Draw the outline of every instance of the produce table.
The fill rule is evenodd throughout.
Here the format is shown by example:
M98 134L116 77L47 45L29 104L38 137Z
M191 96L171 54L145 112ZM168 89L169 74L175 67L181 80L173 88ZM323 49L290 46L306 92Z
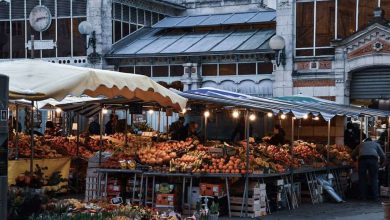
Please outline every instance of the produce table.
M51 159L34 159L34 166L37 165L42 168L47 166L47 170L43 170L44 175L49 176L56 172L60 172L62 178L69 179L69 172L70 168L71 158L67 157ZM10 185L15 184L15 180L17 176L23 174L30 169L30 159L21 159L17 160L8 160L8 184ZM61 183L60 182L59 187L66 186L68 181Z
M229 217L231 217L229 183L228 178L245 178L247 174L232 174L216 173L212 174L206 173L167 173L148 171L135 170L121 169L97 169L97 173L101 174L103 175L99 175L100 181L103 177L107 184L108 174L122 174L133 175L134 181L140 178L141 183L141 187L140 191L142 192L142 185L145 180L145 187L148 188L148 182L150 176L152 179L152 185L154 186L156 177L174 177L183 178L182 205L180 206L184 207L184 202L185 190L188 179L189 181L189 189L191 192L192 188L193 178L225 178L226 195L228 200L228 207ZM350 169L350 166L339 166L335 167L311 168L307 167L279 173L248 174L248 178L253 179L260 179L264 182L265 177L266 178L285 177L293 175L304 174L306 175L306 180L308 180L307 174L318 173L328 171L332 173L342 170ZM153 186L152 197L152 201L150 202L144 201L144 204L154 204L154 196L155 190ZM134 200L135 188L133 187L132 195L133 195L132 201ZM106 196L107 189L107 185L105 185L104 190ZM145 195L141 198L147 198L147 189ZM189 205L188 211L191 212L191 205ZM101 198L102 196L101 192L97 193ZM142 205L142 200L140 200L138 204ZM187 199L191 202L191 197ZM337 177L336 180L337 183Z

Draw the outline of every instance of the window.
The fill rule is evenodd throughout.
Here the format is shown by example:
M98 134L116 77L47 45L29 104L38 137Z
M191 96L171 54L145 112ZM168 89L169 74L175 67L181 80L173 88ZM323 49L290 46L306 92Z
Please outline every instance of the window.
M219 64L219 75L236 75L236 64Z
M310 56L329 55L333 55L334 53L330 46L333 39L335 39L335 0L323 0L325 1L298 2L296 9L296 49L296 56Z
M390 20L390 0L381 0L381 8L384 10L385 14L385 18L388 20Z
M149 76L150 78L151 74L151 66L136 66L135 69L135 73L141 75Z
M78 0L74 1L74 0L72 2L72 10L73 16L86 16L87 4L87 0ZM50 1L54 2L53 0L48 0L46 1Z
M137 23L137 9L132 7L130 9L130 14L131 22L133 23Z
M134 73L134 67L132 66L128 66L130 67L119 67L119 72L128 73Z
M76 18L74 19L73 20L73 43L74 47L73 56L85 56L86 54L86 36L81 35L79 31L78 32L78 27L81 22L87 20L84 18Z
M217 76L218 69L217 64L203 64L202 67L202 75L205 76Z
M56 28L55 19L52 19L51 25L48 30L47 30L44 32L42 32L42 39L47 40L53 40L55 43L56 37ZM55 57L56 55L56 51L54 47L53 49L49 50L42 50L42 57ZM78 48L78 46L74 47L77 48ZM78 30L77 27L76 30Z
M0 58L10 58L10 28L9 21L0 21Z
M141 9L138 9L137 12L137 20L138 24L145 24L145 13L144 13L145 11Z
M153 66L153 72L152 76L155 77L168 77L169 70L168 66Z
M309 47L313 47L313 42L314 26L313 22L314 12L314 3L312 2L305 2L303 3L297 3L296 12L297 10L296 17L296 34L297 38L296 45L297 48Z
M71 56L71 20L69 19L58 19L57 23L58 25L58 41L57 39L58 55L60 57L64 57Z
M72 0L57 0L57 12L59 17L69 17L71 13L70 12L70 1ZM39 4L39 0L38 1L38 6ZM28 10L27 13L29 13Z
M371 0L359 0L359 11L358 28L359 30L364 28L368 25L370 21L372 21L374 11L377 6L377 1Z
M273 72L273 64L271 62L263 63L265 62L261 62L259 63L258 64L258 74L272 74Z
M122 37L121 26L121 22L119 21L115 21L114 24L114 34L113 38L115 39L115 42L119 41Z
M12 24L12 57L15 58L25 58L26 56L26 52L25 54L26 48L25 50L24 31L24 21L13 21Z
M330 42L334 39L335 33L334 34L335 26L335 4L333 1L329 1L323 2L318 1L317 3L316 30L316 47L330 46Z
M125 36L129 35L130 27L129 28L129 23L127 23L123 22L122 25L122 37L127 37Z
M353 33L355 32L355 27L356 27L355 23L356 17L356 0L345 0L341 1L338 1L338 19L337 23L338 29L338 38L341 39L345 38L349 36Z
M238 75L255 75L256 73L256 64L254 63L239 63L238 66Z
M181 65L170 65L170 76L176 77L180 77L183 76L184 72L184 67Z

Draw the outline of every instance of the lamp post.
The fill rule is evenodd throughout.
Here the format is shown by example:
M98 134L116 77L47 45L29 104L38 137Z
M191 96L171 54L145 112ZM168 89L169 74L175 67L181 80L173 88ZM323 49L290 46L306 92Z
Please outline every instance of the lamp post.
M280 64L285 65L285 41L283 37L279 35L275 35L270 39L269 44L270 48L275 51L275 57L276 63L279 68Z
M84 21L80 23L78 27L79 32L83 35L88 35L89 37L87 47L87 49L92 46L93 52L91 53L87 56L89 63L94 64L96 64L100 62L101 60L101 56L100 54L96 52L96 42L97 44L96 36L96 32L94 31L92 26L90 22L86 21Z

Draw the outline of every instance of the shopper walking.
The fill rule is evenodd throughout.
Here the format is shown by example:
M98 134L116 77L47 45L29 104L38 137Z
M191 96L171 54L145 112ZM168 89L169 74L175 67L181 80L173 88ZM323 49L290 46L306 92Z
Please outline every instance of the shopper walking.
M367 186L369 181L371 184L371 189L372 197L375 201L379 201L378 178L378 172L379 168L378 159L380 159L380 162L383 164L385 160L385 155L380 145L372 140L371 138L366 138L363 143L357 146L352 153L353 158L358 158L358 164L359 186L361 199L366 200L367 198ZM369 175L369 180L367 180L367 171Z

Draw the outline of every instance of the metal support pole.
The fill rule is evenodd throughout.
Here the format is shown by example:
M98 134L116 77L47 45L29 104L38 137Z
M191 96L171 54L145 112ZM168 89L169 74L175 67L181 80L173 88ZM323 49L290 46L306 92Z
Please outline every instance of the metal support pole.
M326 162L327 170L327 177L329 177L329 158L330 154L329 156L330 141L331 125L331 119L329 119L328 122L328 130L327 145L326 149L327 153L327 164Z
M295 120L293 116L291 119L291 150L290 148L291 154L291 162L293 162L294 158L294 134ZM291 203L294 210L295 205L294 207L293 184L293 179L294 181L293 172L294 168L292 163L291 168L291 174L290 178L291 180L290 187Z
M103 127L104 129L103 124L103 111L100 111L99 114L100 131L100 135L99 148L100 146L99 151L99 166L100 168L102 157L103 141Z
M158 117L158 130L157 130L160 134L161 130L160 128L161 124L161 108L159 108Z
M363 141L363 122L362 117L359 117L360 123L360 143L364 142Z
M76 155L78 158L79 154L80 140L80 117L79 113L77 113L76 118L77 122L77 126L76 135L77 135L76 139L77 145L77 150Z
M17 103L16 106L16 126L15 124L16 129L14 130L16 130L15 141L15 160L18 160L19 158L19 148L18 144L19 140L19 107Z
M170 116L166 116L167 132L168 134L169 131L169 122L168 117Z
M0 118L0 219L7 219L7 203L8 195L7 197L8 185L8 134L8 105L9 83L9 79L7 76L1 75L0 76Z
M126 108L125 113L126 117L125 115L125 129L124 133L125 137L125 146L127 146L128 140L128 117L129 111L128 113L128 108Z
M390 144L390 117L388 117L388 121L387 132L387 147L385 147L386 154L389 150Z
M245 213L245 217L248 217L248 199L249 195L248 194L249 176L249 155L250 151L249 146L249 135L250 131L249 120L249 110L246 110L245 121L245 128L246 146L246 168L245 183L245 187L246 189L244 201L246 214Z
M208 121L208 117L204 116L204 142L207 142L207 129Z
M30 133L31 139L30 146L31 150L30 161L30 176L34 175L33 174L33 169L34 163L33 165L34 155L34 101L31 101L31 107L30 124Z

